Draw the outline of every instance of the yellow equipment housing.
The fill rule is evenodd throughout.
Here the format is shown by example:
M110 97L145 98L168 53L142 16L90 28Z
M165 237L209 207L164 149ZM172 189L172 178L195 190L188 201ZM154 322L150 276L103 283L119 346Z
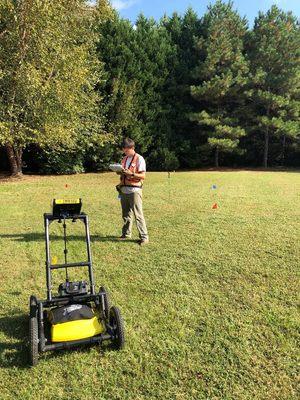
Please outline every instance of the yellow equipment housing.
M104 328L102 324L98 320L97 316L90 319L84 319L66 322L65 323L57 324L51 326L51 338L52 342L65 342L77 340L84 339L95 336L99 334L104 332Z

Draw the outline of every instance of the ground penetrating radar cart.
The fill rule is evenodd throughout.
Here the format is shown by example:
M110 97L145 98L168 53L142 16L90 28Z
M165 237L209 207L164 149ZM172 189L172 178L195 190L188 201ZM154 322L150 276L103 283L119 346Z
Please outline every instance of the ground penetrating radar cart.
M47 300L39 300L34 296L30 296L30 313L29 330L30 352L30 365L37 365L39 353L55 350L68 349L89 344L100 344L105 341L109 341L117 349L123 349L125 341L123 321L119 310L116 306L111 307L108 294L103 286L96 294L94 280L90 241L89 222L88 216L81 211L82 203L81 199L74 200L53 200L53 208L52 213L44 213L46 252L46 272ZM87 261L68 263L67 258L68 253L67 244L67 222L74 223L78 221L83 222L85 229L85 238L87 254ZM49 229L52 222L63 223L64 255L64 264L57 264L51 262L50 247L50 236ZM68 269L73 268L80 268L87 267L89 275L89 282L83 281L69 282ZM65 269L66 276L65 282L60 284L56 296L52 292L52 270Z

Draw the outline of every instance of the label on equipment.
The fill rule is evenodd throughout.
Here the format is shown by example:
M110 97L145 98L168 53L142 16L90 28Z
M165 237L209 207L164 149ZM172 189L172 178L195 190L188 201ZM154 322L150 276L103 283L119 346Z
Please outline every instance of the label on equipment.
M55 204L80 204L80 199L74 199L70 200L64 199L55 199Z

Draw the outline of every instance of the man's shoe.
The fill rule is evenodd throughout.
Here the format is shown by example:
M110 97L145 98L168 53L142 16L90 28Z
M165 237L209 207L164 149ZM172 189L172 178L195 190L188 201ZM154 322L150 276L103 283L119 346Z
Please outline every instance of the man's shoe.
M119 240L123 241L128 239L132 239L131 238L130 236L125 236L123 235L119 237Z
M149 244L149 239L142 239L139 241L139 245L142 246L144 246L148 244Z

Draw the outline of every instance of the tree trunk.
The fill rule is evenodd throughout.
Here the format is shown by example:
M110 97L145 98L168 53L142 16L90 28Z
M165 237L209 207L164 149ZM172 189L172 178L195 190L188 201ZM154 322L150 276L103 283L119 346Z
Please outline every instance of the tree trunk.
M13 146L9 143L8 142L5 146L10 166L10 168L12 176L22 176L22 149L15 150Z
M215 167L218 168L219 168L219 149L220 148L216 147L215 152Z
M265 135L264 140L265 138L264 149L264 158L263 162L264 168L268 168L268 164L269 146L269 120L271 108L269 103L268 107L267 105L267 110L266 115L268 119L268 124L266 127ZM270 92L270 88L268 88L269 93Z
M269 145L269 129L267 128L265 132L265 136L264 153L264 168L268 168L268 161Z
M286 143L286 136L284 133L283 137L282 150L282 166L286 165L285 164L285 159Z
M22 176L22 163L23 165L22 158L23 152L22 148L19 149L15 151L16 160L18 168L18 174L21 174Z

